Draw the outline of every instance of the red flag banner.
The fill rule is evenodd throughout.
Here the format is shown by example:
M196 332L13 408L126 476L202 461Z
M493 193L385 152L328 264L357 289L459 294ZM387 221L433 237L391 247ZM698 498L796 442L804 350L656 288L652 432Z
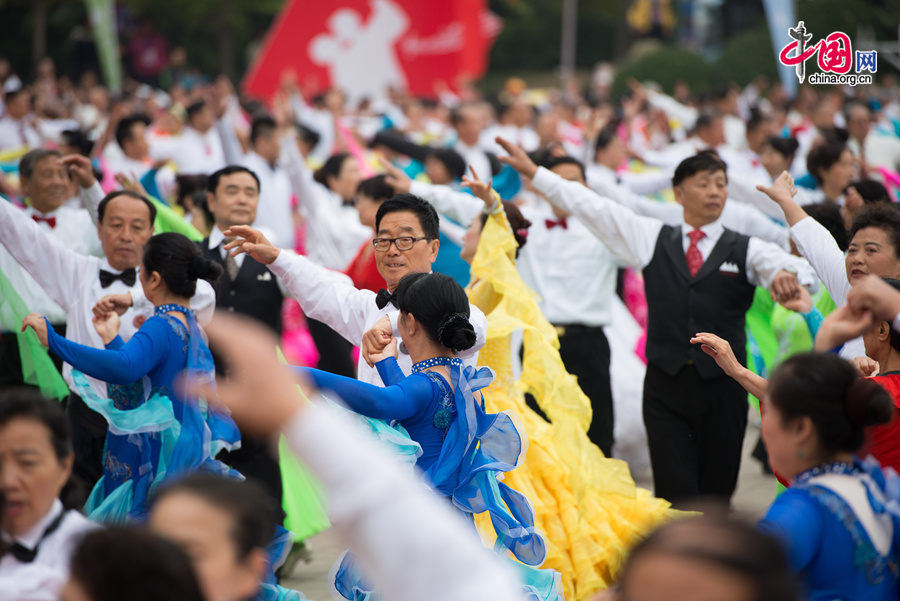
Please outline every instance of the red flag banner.
M269 98L277 91L283 72L293 68L301 82L312 82L320 92L332 86L344 90L352 100L383 97L388 87L405 89L418 96L435 96L435 85L444 84L452 88L460 77L478 78L484 74L490 45L500 30L500 19L485 9L485 0L446 0L442 2L423 2L419 0L341 0L333 2L318 2L314 0L288 0L269 32L258 55L243 81L244 91L262 98Z

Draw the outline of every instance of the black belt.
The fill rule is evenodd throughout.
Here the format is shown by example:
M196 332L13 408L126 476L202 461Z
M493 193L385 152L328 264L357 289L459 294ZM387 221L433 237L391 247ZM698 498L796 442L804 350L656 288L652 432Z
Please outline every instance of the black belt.
M597 332L604 333L604 326L595 326L580 324L552 324L556 330L558 336L563 336L569 333L593 333Z

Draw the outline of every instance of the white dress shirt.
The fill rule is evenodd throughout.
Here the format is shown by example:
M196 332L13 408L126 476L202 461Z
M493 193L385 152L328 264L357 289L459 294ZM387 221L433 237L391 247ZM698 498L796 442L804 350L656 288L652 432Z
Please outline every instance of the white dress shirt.
M848 148L853 152L856 157L863 158L870 167L884 167L893 171L900 171L900 140L896 136L883 134L876 131L870 131L864 141L862 148L865 154L861 154L860 144L856 138L850 137L847 143ZM878 172L868 174L881 182L881 176Z
M827 229L811 217L806 217L791 227L791 236L799 252L810 263L837 307L845 305L851 288L846 269L845 255ZM862 337L847 341L839 354L846 360L866 355Z
M70 559L74 548L85 534L99 527L81 514L73 510L68 511L57 528L45 538L41 540L46 529L63 511L62 503L57 499L53 503L49 512L33 527L27 532L15 538L15 542L33 550L37 547L37 555L32 563L19 562L10 552L0 557L0 601L17 601L49 598L45 594L58 593L68 578ZM9 543L13 542L4 532L3 537L4 541Z
M35 215L47 218L52 217L56 219L55 227L51 228L47 222L41 221L36 223L40 229L57 240L60 244L74 252L102 257L102 251L96 230L87 211L83 209L76 209L64 205L51 213L41 214L32 207L22 209L23 214L30 218ZM45 315L53 324L63 324L66 320L66 313L57 303L52 300L44 290L4 247L0 245L0 268L12 285L29 311Z
M586 168L586 178L589 186L596 190L600 182L610 185L620 185L634 193L642 196L654 194L671 187L672 178L674 171L673 166L660 170L641 172L635 172L627 171L617 172L604 165L597 163L591 163Z
M355 289L350 278L343 274L318 265L306 257L283 250L269 268L283 283L291 295L298 301L303 312L310 318L323 322L354 345L360 345L364 334L387 314L391 320L395 337L399 339L396 324L398 310L390 303L381 309L377 308L375 291ZM476 333L476 344L470 349L460 352L459 356L465 364L475 366L478 352L486 341L487 321L483 313L476 307L470 304L470 321ZM360 354L357 370L357 379L380 386L384 385L376 369L369 366ZM412 363L408 354L399 352L398 363L405 374L410 374Z
M334 116L329 110L314 108L307 104L300 94L292 94L290 98L291 106L300 124L320 135L319 143L310 151L310 158L322 164L330 157L335 146L336 138Z
M329 517L342 541L350 547L366 578L384 601L459 601L515 601L521 599L521 585L508 565L482 544L473 527L411 472L405 469L360 426L316 394L314 401L288 423L284 433L290 447L322 484Z
M224 233L215 224L209 235L207 248L211 250L218 248L219 255L224 262L227 257L228 253L224 248L225 238ZM247 258L246 253L241 253L233 257L235 262L239 270ZM283 296L289 296L290 294L279 277L275 279ZM271 240L269 231L264 228L259 229L267 239ZM221 277L228 277L224 273Z
M143 295L138 278L131 288L118 279L105 288L100 285L100 269L119 274L104 258L76 253L46 232L30 218L7 202L0 200L0 243L32 277L35 281L64 312L67 325L66 337L75 342L103 350L104 344L93 325L93 307L99 299L106 295L128 293L133 297L133 305L120 318L119 335L127 342L137 329L133 320L140 315L146 317L152 314L153 308ZM204 280L198 280L197 292L190 303L201 324L208 323L215 308L215 294L210 284ZM93 188L81 191L81 195L89 212L94 216L103 192L96 181ZM103 398L107 398L106 383L92 378L88 378L94 391ZM72 391L76 391L71 375L72 367L66 363L63 367L63 376Z
M724 226L738 233L753 237L776 244L783 249L789 249L789 233L786 227L778 224L753 206L736 202L726 202L719 220ZM595 180L593 188L600 196L614 200L639 215L652 217L672 226L680 225L683 220L683 208L677 203L654 201L632 192L623 186L613 184L603 180Z
M452 148L463 157L467 166L473 168L480 178L484 180L492 177L491 163L484 148L479 145L470 146L458 140Z
M21 148L36 149L42 146L43 141L38 131L25 119L19 120L14 119L7 115L0 119L0 151L12 150Z
M529 126L523 127L517 127L513 125L503 125L497 124L486 129L480 136L480 145L484 148L496 154L505 154L505 151L496 143L495 138L499 136L523 148L527 153L536 150L540 145L540 137L533 128Z
M210 174L226 166L226 162L221 140L215 126L203 134L189 127L185 127L179 136L157 141L155 151L164 153L176 163L179 173L190 174Z
M323 185L315 181L300 152L295 139L287 135L281 142L281 155L293 192L297 197L300 210L306 222L306 255L315 262L328 268L344 271L356 256L361 245L370 239L373 233L370 228L360 223L358 213L354 206L344 205L343 199Z
M641 268L649 264L654 255L658 237L665 223L657 218L639 216L627 208L597 194L588 188L576 182L570 182L543 168L539 168L532 182L535 188L542 193L555 205L579 217L585 225L615 253L630 265ZM747 248L746 269L747 278L751 284L768 288L777 273L782 270L788 270L796 274L801 285L815 290L817 280L815 274L806 261L788 254L777 245L751 237ZM705 261L725 228L724 220L720 219L699 229L707 235L697 245ZM685 224L682 216L681 223L685 252L689 245L688 232L694 228Z
M546 220L558 221L549 204L544 201L539 201L531 205L520 207L523 216L532 223L528 231L528 243L522 247L516 262L519 273L526 285L538 295L540 309L549 322L556 324L577 324L591 326L610 325L612 311L611 302L615 293L617 270L620 262L597 237L575 216L568 217L566 230L559 226L548 228ZM431 203L437 211L454 219L470 221L481 213L484 203L479 199L446 186L425 184L413 181L410 191Z

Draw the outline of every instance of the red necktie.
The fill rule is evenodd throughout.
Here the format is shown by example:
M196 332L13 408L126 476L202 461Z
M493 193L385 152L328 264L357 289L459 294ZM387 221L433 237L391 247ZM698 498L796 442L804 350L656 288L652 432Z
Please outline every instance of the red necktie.
M32 214L32 218L35 222L39 223L44 222L48 224L51 229L55 229L56 223L56 217L54 216L47 217L36 215L38 214Z
M698 229L695 229L687 234L690 239L690 243L685 255L688 267L691 277L695 277L703 265L704 260L700 251L697 245L698 241L706 237L705 233Z
M565 217L556 221L548 219L545 220L545 225L548 230L554 227L559 226L566 231L567 227L567 220Z

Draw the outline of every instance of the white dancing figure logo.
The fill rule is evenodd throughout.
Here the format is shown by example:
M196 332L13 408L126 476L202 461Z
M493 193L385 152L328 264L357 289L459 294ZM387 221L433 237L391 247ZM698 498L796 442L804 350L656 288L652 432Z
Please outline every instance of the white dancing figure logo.
M406 89L406 78L395 51L395 44L408 28L409 18L400 6L389 0L372 0L372 10L367 23L363 24L360 14L354 10L346 8L337 9L327 20L329 31L312 38L308 50L312 62L330 69L331 85L343 90L353 103L365 97L382 98L389 87Z

